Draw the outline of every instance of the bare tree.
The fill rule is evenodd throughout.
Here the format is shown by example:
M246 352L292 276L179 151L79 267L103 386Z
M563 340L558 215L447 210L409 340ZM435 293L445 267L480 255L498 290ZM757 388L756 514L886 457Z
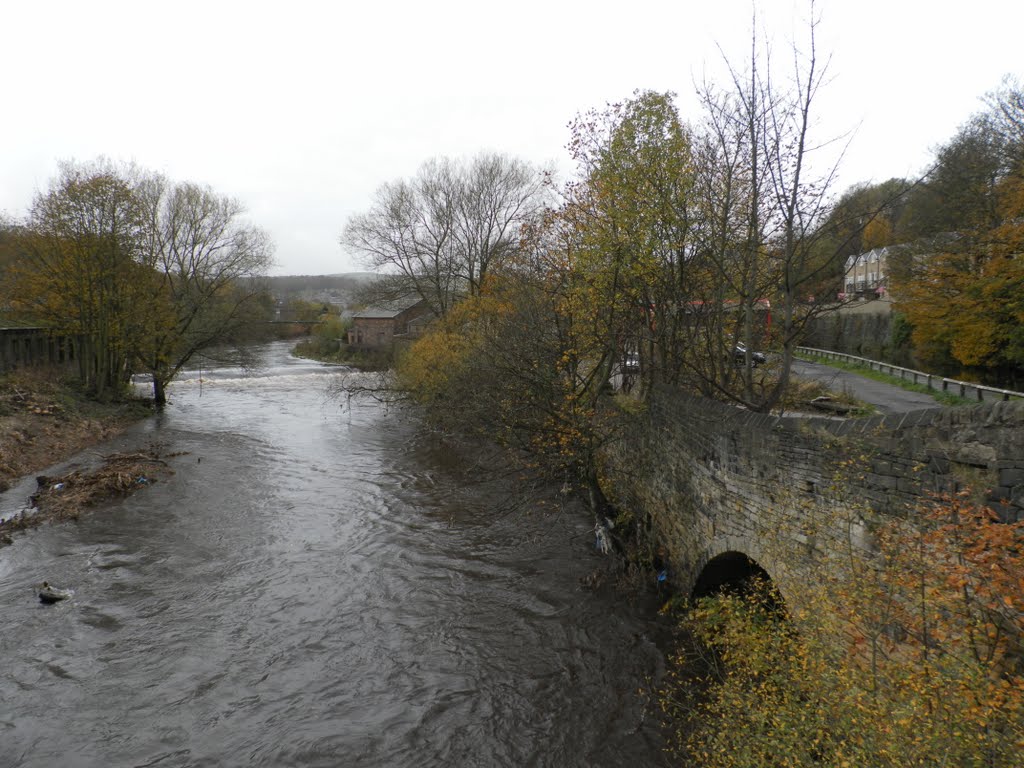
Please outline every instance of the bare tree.
M517 251L520 228L542 208L544 187L541 173L524 162L501 155L480 155L465 165L446 158L427 161L412 179L395 181L379 187L369 211L349 218L339 242L345 247L364 258L369 267L397 277L382 284L390 294L403 289L406 295L415 295L427 302L437 316L445 316L461 296L477 294L491 269Z
M706 116L697 185L704 204L696 254L709 273L703 295L689 304L696 353L689 358L690 373L705 391L730 398L755 410L768 410L778 402L788 385L793 354L807 323L833 298L821 292L823 277L832 273L840 252L825 247L829 234L822 226L828 214L838 161L812 174L807 161L824 146L811 143L815 99L827 76L827 62L820 62L814 39L818 22L812 2L805 47L792 46L792 71L785 86L779 86L770 54L754 31L748 67L743 71L726 61L731 82L725 90L706 83L700 90ZM780 360L774 377L759 376L751 353L770 338Z
M152 375L154 399L158 405L166 401L165 385L198 354L208 354L216 348L223 359L244 363L244 346L234 344L259 309L262 293L259 282L251 279L265 274L272 263L273 245L265 232L243 220L244 208L239 201L216 194L211 188L191 183L172 183L160 175L148 176L137 190L144 202L147 217L145 258L152 277L150 299L152 308L149 325L138 334L136 361Z
M460 275L471 295L478 294L492 267L505 262L518 250L521 226L534 220L544 202L543 175L524 162L504 155L484 154L474 158L462 174L455 233L458 244Z

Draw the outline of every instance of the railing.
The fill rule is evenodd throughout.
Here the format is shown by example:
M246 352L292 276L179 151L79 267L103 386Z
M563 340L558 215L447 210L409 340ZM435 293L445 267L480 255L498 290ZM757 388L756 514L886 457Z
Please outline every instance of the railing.
M930 390L951 393L965 399L972 398L979 402L997 400L1024 399L1024 393L1010 390L1001 389L929 374L919 371L847 354L807 347L797 347L796 351L811 356L849 362L888 374L902 380L924 385Z

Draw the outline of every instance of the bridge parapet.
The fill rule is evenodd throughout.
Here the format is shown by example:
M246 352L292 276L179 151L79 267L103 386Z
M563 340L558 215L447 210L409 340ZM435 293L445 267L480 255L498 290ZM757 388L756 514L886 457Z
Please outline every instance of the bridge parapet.
M1024 518L1024 402L997 402L962 408L937 408L897 416L856 419L763 415L663 388L652 393L646 414L609 453L613 493L618 503L650 519L657 539L667 547L677 588L690 592L709 561L728 552L745 554L765 568L786 594L785 579L797 577L798 563L783 562L766 543L782 536L791 542L790 553L803 547L812 555L818 523L840 505L901 516L939 493L968 490L1008 521Z

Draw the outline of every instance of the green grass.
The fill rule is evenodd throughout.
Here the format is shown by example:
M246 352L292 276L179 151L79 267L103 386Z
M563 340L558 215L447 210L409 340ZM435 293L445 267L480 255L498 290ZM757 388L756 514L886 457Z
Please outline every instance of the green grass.
M926 385L912 382L859 364L809 355L800 353L795 356L800 360L827 365L840 370L854 373L876 381L900 387L905 390L930 395L939 403L946 406L955 406L976 404L976 400L962 397L952 393L928 388Z

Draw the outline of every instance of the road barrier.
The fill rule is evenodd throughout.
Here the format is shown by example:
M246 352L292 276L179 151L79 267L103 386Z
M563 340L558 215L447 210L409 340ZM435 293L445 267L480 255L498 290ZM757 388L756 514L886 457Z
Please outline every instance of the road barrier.
M999 400L1024 399L1024 393L1015 391L985 386L980 384L952 379L869 359L842 353L808 347L797 347L796 352L815 357L819 357L844 362L848 362L887 374L897 378L926 386L930 390L951 393L966 399L975 399L979 402Z

